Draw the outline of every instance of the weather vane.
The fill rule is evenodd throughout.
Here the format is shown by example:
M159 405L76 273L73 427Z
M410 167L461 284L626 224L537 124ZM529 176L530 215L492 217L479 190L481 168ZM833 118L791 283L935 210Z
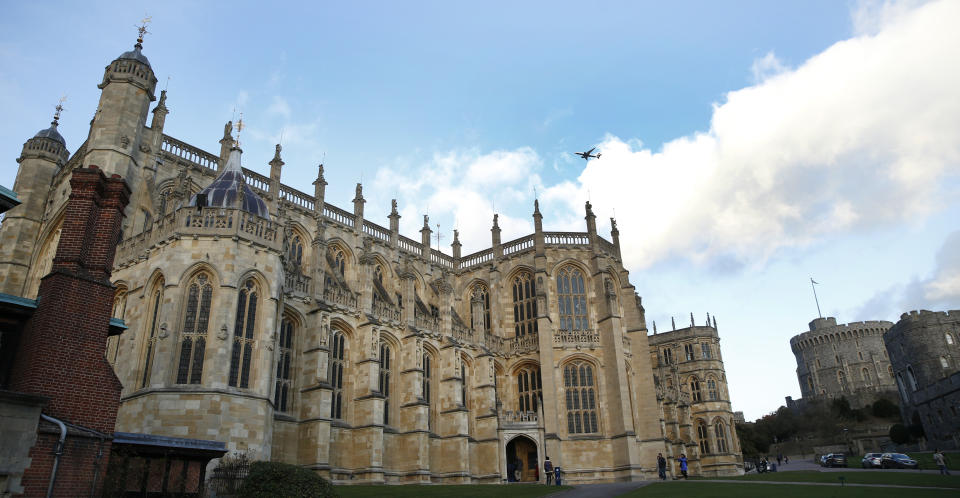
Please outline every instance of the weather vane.
M146 16L141 20L141 24L138 26L134 25L137 27L138 33L137 44L142 44L144 35L149 33L146 27L151 21L152 16Z
M55 108L56 111L54 117L54 123L58 123L59 118L64 108L62 104L66 101L66 95L64 95L64 96L60 98L58 103L56 107Z
M441 244L442 233L440 231L440 226L441 225L437 224L437 247L439 248Z

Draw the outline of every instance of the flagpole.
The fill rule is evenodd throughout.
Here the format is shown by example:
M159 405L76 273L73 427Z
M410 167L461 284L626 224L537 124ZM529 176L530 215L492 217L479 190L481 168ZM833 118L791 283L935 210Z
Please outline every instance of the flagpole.
M811 277L810 279L813 292L815 298L815 302L818 310L818 314L820 318L823 318L819 306L814 284L816 284L816 282Z

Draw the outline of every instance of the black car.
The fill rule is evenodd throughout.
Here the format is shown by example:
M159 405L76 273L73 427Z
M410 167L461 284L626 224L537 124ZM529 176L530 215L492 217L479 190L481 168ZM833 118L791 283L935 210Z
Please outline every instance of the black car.
M910 458L908 455L900 453L886 453L881 456L881 468L885 469L890 468L918 469L918 462Z
M841 453L833 453L823 456L821 465L827 467L847 467L847 459L845 455Z
M881 468L881 453L865 453L861 461L861 463L863 468Z

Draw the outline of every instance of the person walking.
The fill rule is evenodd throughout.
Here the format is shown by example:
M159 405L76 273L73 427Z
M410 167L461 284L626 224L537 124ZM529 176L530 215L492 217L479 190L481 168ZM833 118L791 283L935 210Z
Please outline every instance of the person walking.
M663 456L662 453L658 453L657 461L658 475L661 480L666 480L666 460Z
M688 462L685 454L681 453L680 458L676 459L680 464L680 468L682 476L685 480L688 478L687 472L688 468Z
M544 470L545 478L545 483L550 486L553 476L553 464L551 461L549 456L546 456L543 466Z
M935 463L938 467L940 471L940 475L950 475L945 462L945 458L942 452L938 449L936 449L933 455L933 459Z

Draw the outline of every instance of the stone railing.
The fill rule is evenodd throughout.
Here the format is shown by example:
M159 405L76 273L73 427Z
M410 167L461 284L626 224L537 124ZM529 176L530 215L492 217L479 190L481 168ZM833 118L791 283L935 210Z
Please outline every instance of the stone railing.
M161 150L185 161L210 170L215 173L219 168L219 157L203 150L171 137L167 135L163 135L161 145Z
M440 320L432 315L426 314L415 313L415 326L418 328L428 330L434 332L440 332Z
M580 232L544 232L545 244L550 245L573 246L590 246L589 234Z
M387 229L369 221L364 220L363 225L363 232L385 242L389 242L390 238L390 231Z
M287 186L281 184L280 189L280 199L285 200L303 209L311 211L314 209L315 202L313 197L302 192Z
M466 343L473 344L475 336L473 329L458 325L454 323L452 326L452 336L460 343Z
M115 260L118 264L129 261L142 255L149 247L171 236L202 236L237 237L279 250L277 223L238 209L205 208L185 207L161 217L146 231L124 240L118 245Z
M493 260L493 249L487 249L474 253L473 253L461 258L460 267L462 269L473 267Z
M310 293L310 277L299 273L289 273L285 275L285 281L284 288L285 292L292 292L305 295Z
M417 256L421 255L422 249L422 245L404 236L399 236L398 241L398 245L401 250L417 255Z
M592 349L600 346L600 334L594 330L567 331L559 330L554 333L554 347L567 348L588 348Z
M498 414L499 421L502 426L531 426L536 427L538 424L538 414L534 411L519 411L501 410Z
M534 235L529 235L509 242L502 245L502 251L505 256L511 254L524 252L534 248Z
M431 261L434 263L451 268L453 268L454 264L453 258L435 249L431 249Z
M508 340L510 346L509 349L509 353L514 354L522 354L539 350L538 333L529 333L525 335L512 338Z
M488 333L483 333L482 336L482 345L494 352L498 352L503 353L505 350L505 342L504 338Z
M357 299L354 294L334 285L330 285L325 288L323 297L327 302L337 304L352 309L357 309Z
M377 317L384 320L399 322L401 318L401 313L399 309L387 303L377 300L372 303L372 314Z
M352 229L354 226L354 214L337 207L329 203L325 203L323 213L324 217Z
M242 168L246 183L253 189L259 193L264 194L269 194L271 182L270 178L255 172L246 168Z

